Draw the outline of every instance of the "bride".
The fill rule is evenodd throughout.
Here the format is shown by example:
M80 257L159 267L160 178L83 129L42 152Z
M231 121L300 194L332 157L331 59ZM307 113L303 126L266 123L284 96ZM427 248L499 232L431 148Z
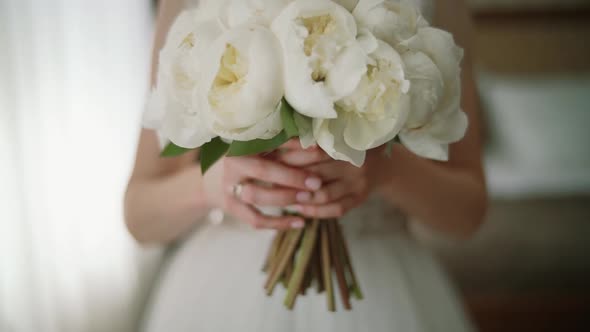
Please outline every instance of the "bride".
M451 146L451 161L445 164L421 159L397 144L390 159L379 149L369 152L366 164L360 168L330 158L318 148L302 149L297 141L289 142L279 155L224 158L203 177L196 161L196 153L170 159L159 158L160 147L156 133L145 129L141 134L135 167L126 195L126 219L129 230L140 243L173 244L147 309L142 329L149 332L182 331L382 331L414 332L421 331L469 331L471 326L454 291L432 257L413 240L406 228L410 220L453 236L466 237L475 231L482 221L486 205L486 192L480 156L480 136L477 111L478 103L470 60L469 35L471 28L467 9L462 0L443 0L435 7L432 1L414 0L433 23L452 33L467 55L463 65L463 107L470 119L470 127L464 140ZM365 297L363 301L353 302L353 310L331 313L326 310L325 296L311 292L299 298L294 311L287 311L282 304L285 290L276 291L273 297L267 297L262 287L265 277L260 268L274 230L303 227L303 220L298 216L270 217L259 212L254 206L296 206L303 216L325 218L340 217ZM168 27L185 4L180 0L162 0L159 11L154 56L163 44ZM273 186L260 186L260 179Z

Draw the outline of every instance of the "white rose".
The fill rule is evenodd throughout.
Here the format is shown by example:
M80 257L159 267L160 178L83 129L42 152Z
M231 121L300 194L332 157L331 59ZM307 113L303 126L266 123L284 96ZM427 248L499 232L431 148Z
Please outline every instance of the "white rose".
M143 123L145 127L157 130L160 136L180 146L188 148L195 148L211 140L213 135L203 124L202 114L194 104L192 98L193 91L198 88L198 78L201 67L201 59L204 52L212 42L222 32L220 27L215 21L205 21L203 13L198 10L189 10L181 13L170 28L165 44L159 55L159 62L157 78L157 84L152 90L144 116Z
M319 146L335 159L348 161L360 167L364 162L366 151L373 148L380 146L394 138L404 126L409 109L409 97L407 93L410 86L405 77L402 59L396 50L383 41L378 41L376 50L369 55L371 60L366 72L353 93L337 102L338 117L334 119L313 119L313 134Z
M420 28L416 35L400 45L408 49L402 56L406 65L406 74L412 85L410 92L411 98L411 113L404 129L400 135L401 142L410 150L423 157L439 160L448 160L448 145L459 140L464 136L468 123L466 114L460 110L461 92L460 65L463 55L463 50L456 45L451 34L442 30L430 27Z
M271 23L277 16L292 0L216 0L222 3L220 13L220 20L227 28L231 28L248 23L255 23L269 27Z
M357 29L354 17L343 7L329 0L296 0L285 8L273 22L271 28L282 44L285 77L285 96L288 102L299 112L310 117L327 118L335 118L337 114L334 105L336 101L354 91L366 69L366 55L361 45L356 41Z
M210 128L215 134L225 139L245 141L259 138L264 139L272 138L282 130L280 115L277 107L284 94L280 45L270 30L260 25L243 25L227 31L213 43L203 59L204 66L200 80L201 88L195 92L195 96Z
M429 25L414 4L406 1L380 0L360 0L354 8L353 13L359 27L363 27L369 29L377 38L387 42L392 46L396 47L399 43L413 36L419 28Z

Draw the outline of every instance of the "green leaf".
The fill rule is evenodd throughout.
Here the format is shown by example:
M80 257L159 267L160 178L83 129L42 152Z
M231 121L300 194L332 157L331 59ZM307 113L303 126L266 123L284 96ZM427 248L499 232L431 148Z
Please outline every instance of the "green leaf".
M281 118L285 133L290 138L295 137L299 135L299 131L294 118L294 114L295 112L293 108L289 105L287 101L283 98L279 106L280 110Z
M200 156L200 162L202 174L205 174L209 168L215 164L219 159L225 155L228 150L230 145L224 142L218 137L216 137L209 142L205 144L201 147Z
M178 146L171 142L162 150L162 151L160 155L162 157L174 157L182 155L194 149L189 149Z
M385 155L390 158L391 158L393 153L393 149L394 145L400 143L400 140L398 136L395 137L395 138L384 144L386 145L384 151Z
M316 141L313 136L312 119L299 113L294 113L294 120L299 132L299 138L301 142L302 146L308 146L312 144Z
M242 156L258 154L260 153L273 151L289 140L290 138L285 131L281 131L278 135L270 139L262 140L264 139L259 139L248 141L233 141L229 148L228 156Z

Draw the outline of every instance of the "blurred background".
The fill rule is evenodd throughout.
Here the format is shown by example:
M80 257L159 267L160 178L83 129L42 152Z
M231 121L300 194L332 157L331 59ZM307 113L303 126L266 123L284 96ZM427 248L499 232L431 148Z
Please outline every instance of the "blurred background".
M122 214L122 197L131 169L144 98L148 87L148 68L155 9L152 0L0 0L0 332L40 331L134 331L160 261L160 249L139 249L125 230ZM481 331L588 331L590 323L590 263L590 35L590 0L469 0L476 24L476 43L479 85L485 118L486 168L492 201L487 223L473 239L459 244L417 227L416 235L438 255L464 295L466 306Z
M422 238L437 252L462 291L468 308L482 331L590 331L590 148L590 131L586 128L590 120L590 0L470 0L476 25L476 43L480 93L486 124L486 171L492 200L487 221L474 239L462 244L452 243L427 234Z

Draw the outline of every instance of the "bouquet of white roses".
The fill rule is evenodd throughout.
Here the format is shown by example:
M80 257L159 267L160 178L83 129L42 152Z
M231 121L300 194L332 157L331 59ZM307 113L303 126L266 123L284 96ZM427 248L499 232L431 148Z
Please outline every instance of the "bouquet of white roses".
M331 158L362 166L367 150L398 142L417 155L437 160L448 160L448 145L461 139L467 127L467 117L460 109L460 66L462 52L449 33L430 26L412 1L395 0L203 0L198 8L182 12L169 31L165 45L160 53L157 83L150 96L143 125L157 130L169 143L162 152L162 156L174 156L198 147L203 173L221 157L257 154L274 150L293 137L299 137L303 148L317 143ZM336 274L338 287L345 307L349 310L351 295L362 298L339 223L313 220L304 229L279 232L273 242L264 268L269 274L266 289L269 295L281 279L288 289L286 304L291 309L297 296L316 281L319 291L326 290L329 310L335 310L332 274Z

